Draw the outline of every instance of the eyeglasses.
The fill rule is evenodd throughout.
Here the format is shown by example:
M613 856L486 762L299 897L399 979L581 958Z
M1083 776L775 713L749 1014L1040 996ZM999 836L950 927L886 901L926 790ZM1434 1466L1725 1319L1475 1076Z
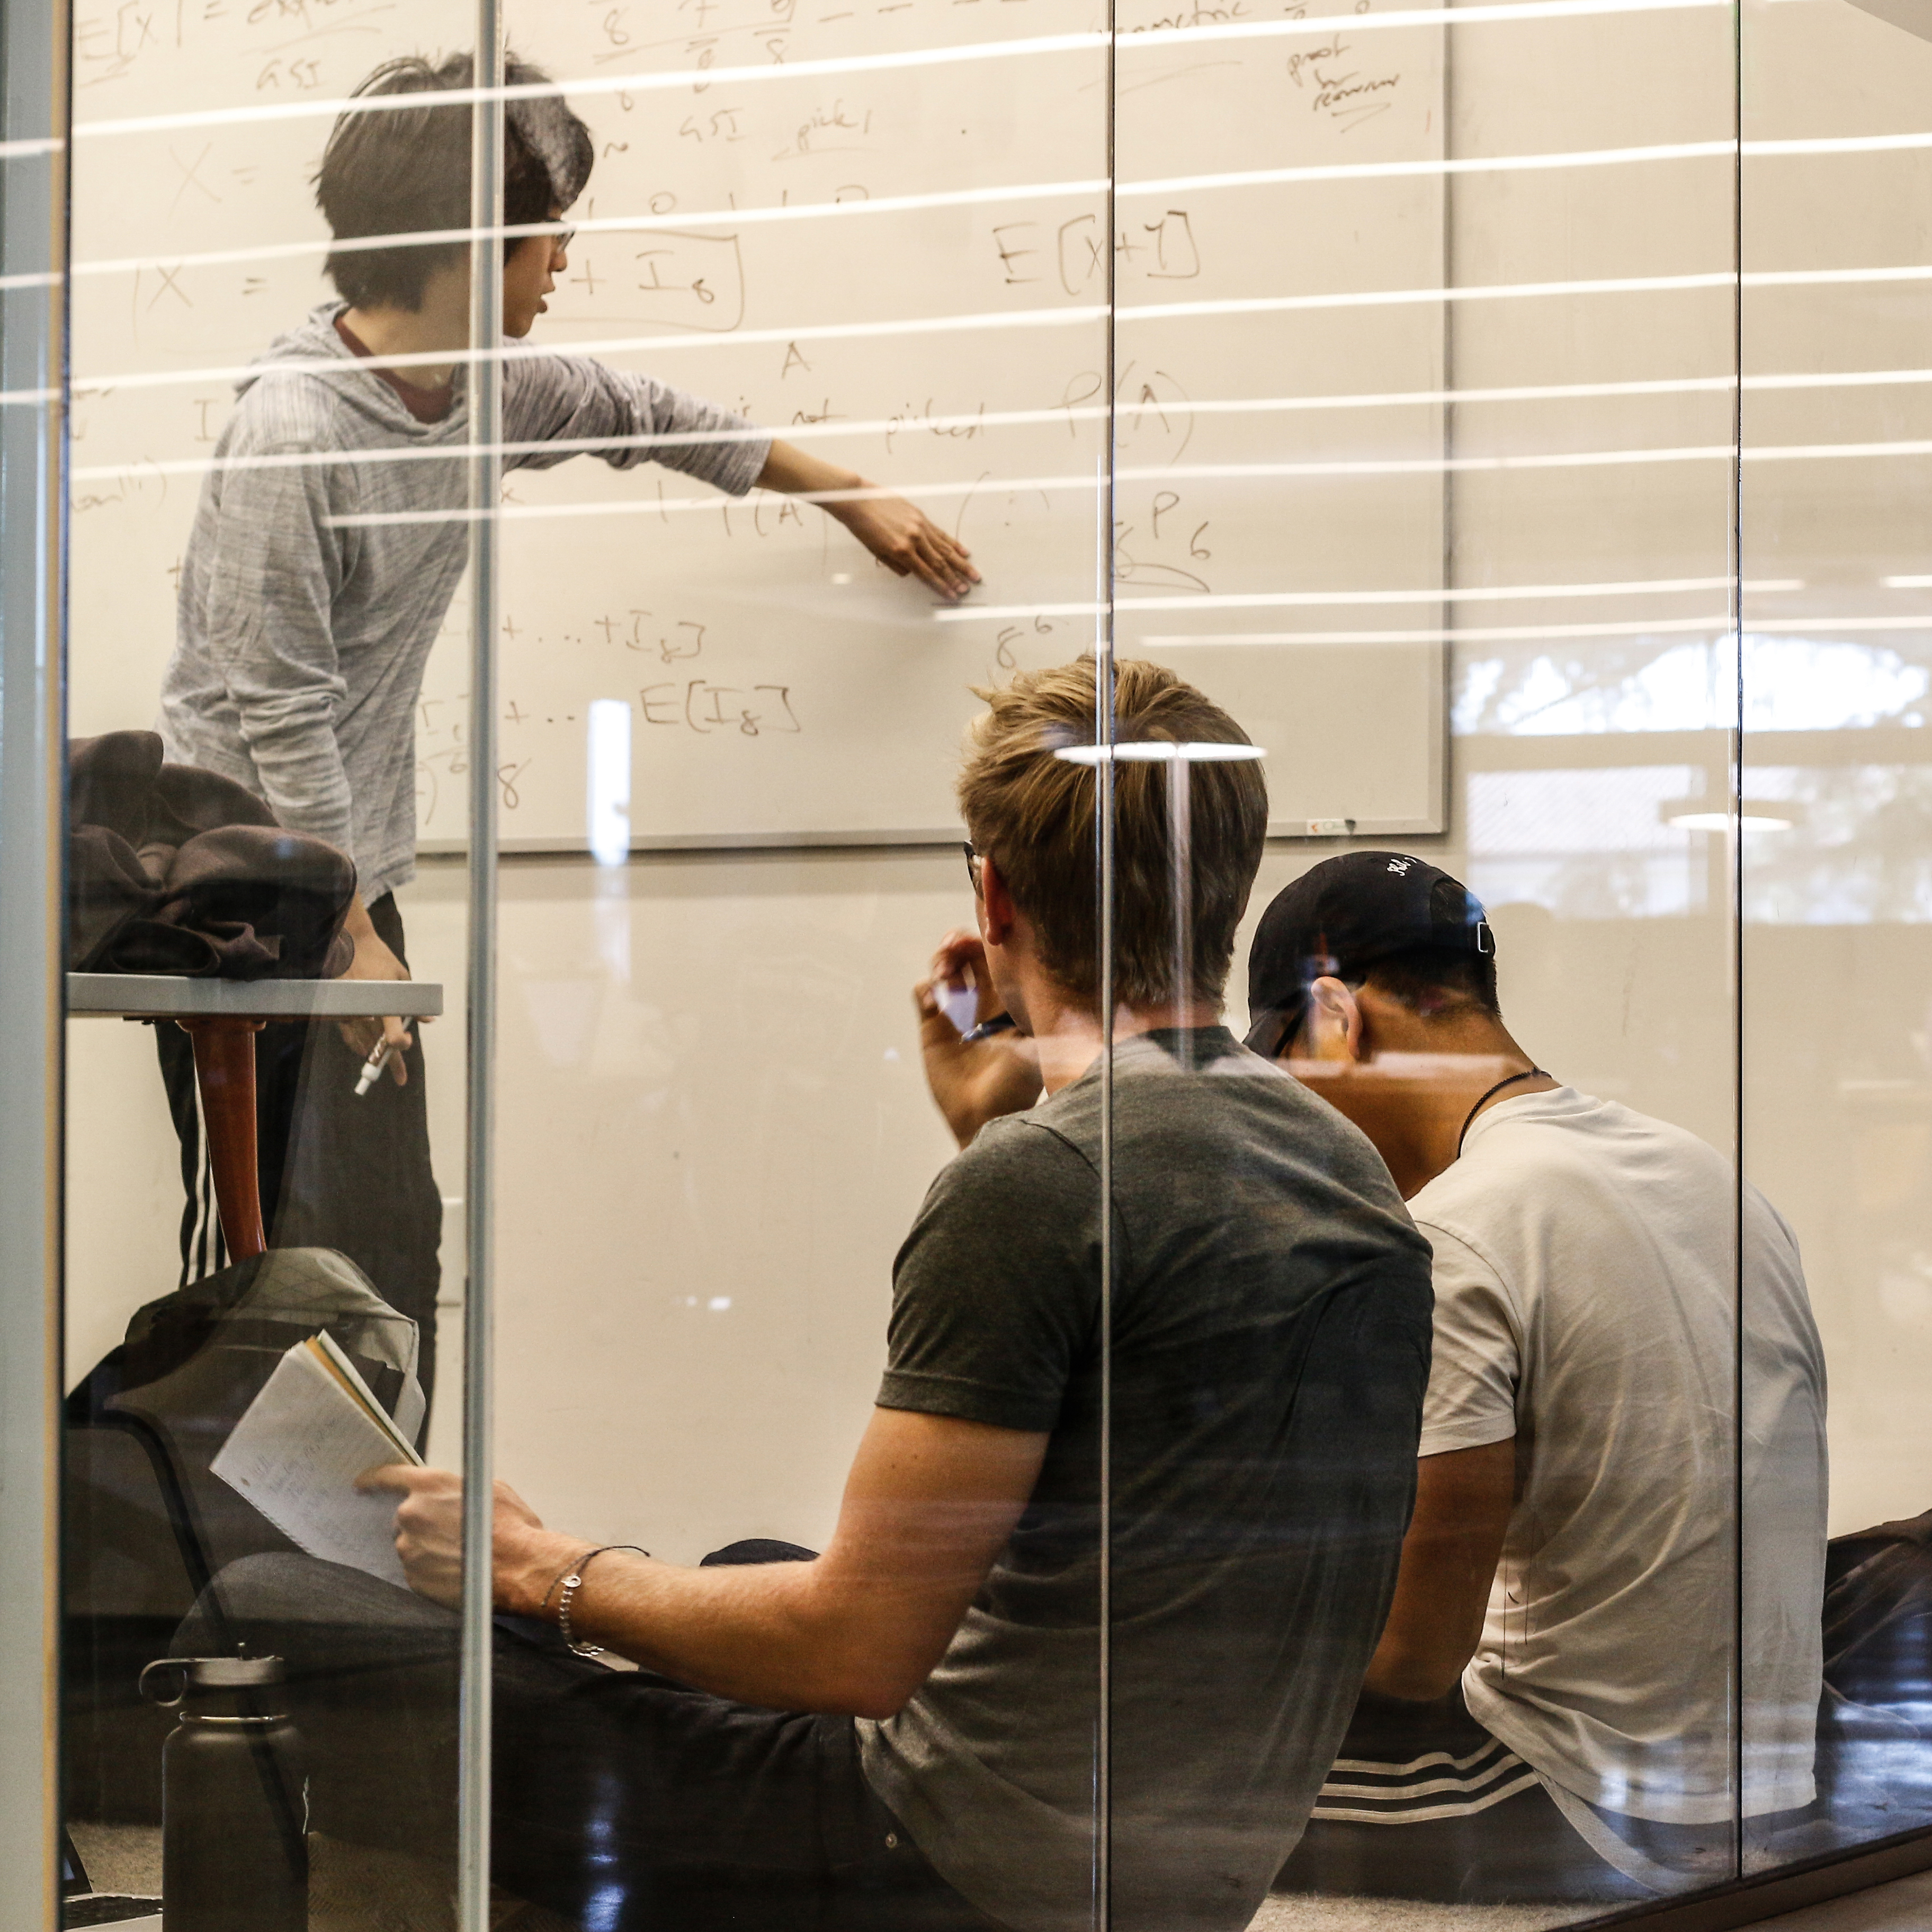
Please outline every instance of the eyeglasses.
M556 232L552 238L554 250L559 254L566 253L575 238L576 230L573 227L566 227Z
M965 842L963 847L970 882L975 896L978 896L981 891L980 865L981 856L970 842Z

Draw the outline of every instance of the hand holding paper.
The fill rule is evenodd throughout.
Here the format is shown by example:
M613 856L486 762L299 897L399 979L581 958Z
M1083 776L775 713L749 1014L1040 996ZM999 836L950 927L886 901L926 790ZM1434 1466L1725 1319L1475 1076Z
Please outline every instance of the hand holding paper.
M383 1411L348 1358L326 1332L289 1349L212 1463L212 1473L248 1500L302 1549L319 1558L352 1567L400 1586L407 1582L395 1545L394 1508L387 1496L359 1491L356 1479L376 1467L404 1462L420 1466L421 1459Z

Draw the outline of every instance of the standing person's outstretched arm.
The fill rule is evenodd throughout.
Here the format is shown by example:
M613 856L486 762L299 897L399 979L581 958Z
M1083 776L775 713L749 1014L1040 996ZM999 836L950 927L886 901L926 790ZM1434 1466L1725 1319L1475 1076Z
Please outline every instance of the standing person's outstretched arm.
M616 468L629 468L650 460L700 478L730 495L742 496L756 486L817 501L889 569L916 578L948 600L964 595L980 579L965 548L904 500L879 488L856 471L824 461L762 430L733 411L643 375L614 370L588 357L535 353L512 357L505 364L505 432L512 466L548 467L578 454L594 454Z

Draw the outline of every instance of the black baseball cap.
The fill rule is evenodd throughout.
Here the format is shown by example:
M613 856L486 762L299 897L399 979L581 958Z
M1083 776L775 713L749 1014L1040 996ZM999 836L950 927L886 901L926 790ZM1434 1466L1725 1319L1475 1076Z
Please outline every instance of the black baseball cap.
M1262 915L1250 952L1249 964L1250 1048L1272 1058L1299 1028L1312 980L1325 975L1354 980L1377 961L1417 949L1434 948L1462 957L1492 956L1495 942L1482 905L1459 880L1418 857L1388 851L1359 851L1324 860L1279 893Z

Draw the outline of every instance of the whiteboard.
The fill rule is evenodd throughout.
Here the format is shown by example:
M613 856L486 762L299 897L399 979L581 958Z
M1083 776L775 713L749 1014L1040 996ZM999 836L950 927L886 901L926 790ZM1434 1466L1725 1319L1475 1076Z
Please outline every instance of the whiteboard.
M1275 832L1427 832L1444 826L1443 476L1415 452L1441 448L1444 332L1438 302L1335 303L1364 290L1430 291L1443 283L1443 177L1376 169L1442 155L1442 30L1353 26L1370 6L1132 4L1120 23L1110 208L1106 52L1089 0L635 0L512 8L512 44L568 81L599 154L566 277L536 338L709 394L915 500L970 546L986 581L959 610L884 572L819 511L763 494L738 502L656 466L620 475L590 459L508 478L504 504L499 830L508 850L584 847L589 706L616 699L631 712L630 841L637 848L922 842L958 836L950 788L976 686L1090 647L1112 597L1118 650L1169 663L1228 707L1266 749ZM226 376L323 293L307 180L328 123L316 116L82 136L76 149L77 380L128 379L76 398L72 618L75 729L146 722L172 634L172 584L206 454L229 406ZM463 45L466 10L442 4L331 14L311 0L156 0L149 32L76 29L79 119L325 100L391 53ZM419 826L426 848L465 842L468 670L460 601L425 682L419 741ZM1363 395L1414 398L1377 407L1308 406ZM1286 34L1214 38L1255 22ZM1117 310L1106 308L1110 223Z

